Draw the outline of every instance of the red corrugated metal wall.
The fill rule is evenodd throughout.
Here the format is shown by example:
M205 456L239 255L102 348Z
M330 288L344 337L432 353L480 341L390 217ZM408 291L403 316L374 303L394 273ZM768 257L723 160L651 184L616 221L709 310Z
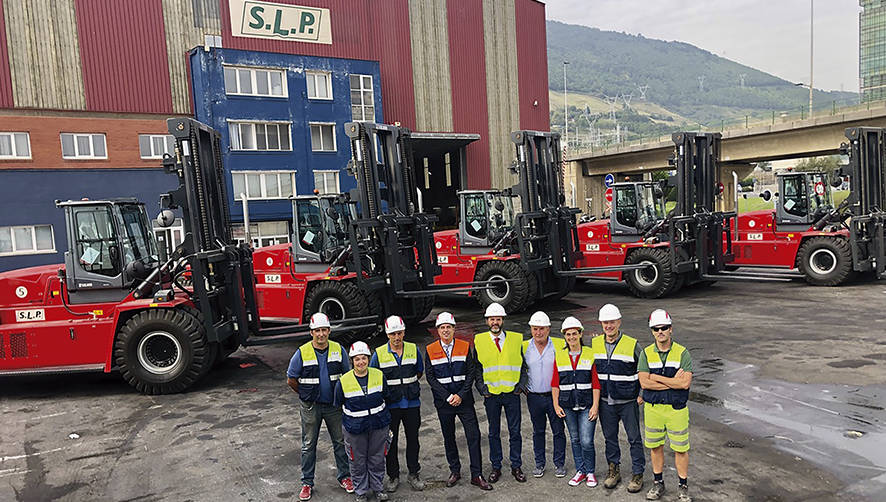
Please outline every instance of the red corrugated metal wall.
M75 4L78 28L81 60L87 109L91 111L106 111L148 113L172 113L171 89L165 38L164 21L161 2L150 0L76 0Z
M550 129L550 122L547 69L545 13L545 5L535 0L515 0L515 14L517 41L518 78L520 107L520 128L546 131ZM538 105L532 105L536 100Z
M3 9L3 2L0 0L0 107L5 108L11 108L13 105L12 87L10 69L10 63L8 58L8 54L5 25L5 19Z
M479 133L481 138L467 147L468 186L463 188L487 188L491 185L488 116L485 64L485 53L482 0L447 0L447 18L449 46L453 126L454 131L461 133Z
M398 122L411 129L415 128L416 121L413 73L408 0L375 0L376 8L369 9L372 16L370 21L372 50L375 59L379 60L382 85L382 101L385 121L389 123ZM377 5L383 4L384 8Z

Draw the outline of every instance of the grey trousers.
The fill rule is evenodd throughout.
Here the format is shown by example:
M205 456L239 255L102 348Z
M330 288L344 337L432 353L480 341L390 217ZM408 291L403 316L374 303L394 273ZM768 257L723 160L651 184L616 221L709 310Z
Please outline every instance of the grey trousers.
M371 492L383 492L383 483L386 470L385 456L390 442L390 431L388 426L380 429L370 430L362 434L354 435L343 429L344 435L344 440L350 463L350 472L356 495L365 495Z

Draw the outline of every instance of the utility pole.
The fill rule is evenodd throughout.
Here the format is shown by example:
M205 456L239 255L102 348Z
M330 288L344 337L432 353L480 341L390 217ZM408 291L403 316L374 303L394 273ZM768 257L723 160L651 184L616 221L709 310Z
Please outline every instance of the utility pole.
M814 39L813 35L814 17L814 0L810 0L810 69L809 92L809 117L812 118L813 94L813 51L814 45L813 43Z
M566 74L567 66L570 62L563 60L564 86L564 121L565 125L564 132L564 150L568 150L568 104L567 83Z
M705 79L705 75L701 75L696 78L698 78L699 86L699 92L703 92L703 84Z
M739 75L740 80L740 84L741 88L744 88L745 86L745 82L746 74L743 73Z

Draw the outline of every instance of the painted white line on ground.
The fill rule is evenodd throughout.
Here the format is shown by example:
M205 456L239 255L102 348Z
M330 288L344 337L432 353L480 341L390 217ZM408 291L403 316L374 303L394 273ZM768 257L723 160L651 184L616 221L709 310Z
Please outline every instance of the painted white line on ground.
M68 447L62 447L40 452L36 452L31 454L27 454L11 456L4 456L0 457L0 462L3 462L11 460L15 460L29 457L34 456L44 455L50 453L58 451L66 450Z

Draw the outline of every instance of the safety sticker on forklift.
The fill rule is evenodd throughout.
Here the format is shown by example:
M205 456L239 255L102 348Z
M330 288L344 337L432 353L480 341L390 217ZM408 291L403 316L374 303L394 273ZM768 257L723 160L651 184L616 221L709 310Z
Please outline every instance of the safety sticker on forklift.
M265 274L265 283L270 284L277 284L281 283L281 276L278 274Z
M448 256L438 256L438 261L439 263L448 264Z
M748 240L763 240L763 234L761 233L749 233L748 236Z
M481 223L480 223L476 220L472 220L470 224L471 224L471 226L475 231L479 231L482 227Z
M590 251L588 252L595 251L599 251L599 244L586 244L586 251Z
M27 288L24 286L18 286L15 291L16 296L19 298L24 298L27 296L28 292Z
M307 231L302 239L303 242L307 244L312 244L314 239L316 235L312 232L311 231Z
M45 321L45 314L44 309L31 309L27 310L16 310L15 312L16 322L26 322Z

